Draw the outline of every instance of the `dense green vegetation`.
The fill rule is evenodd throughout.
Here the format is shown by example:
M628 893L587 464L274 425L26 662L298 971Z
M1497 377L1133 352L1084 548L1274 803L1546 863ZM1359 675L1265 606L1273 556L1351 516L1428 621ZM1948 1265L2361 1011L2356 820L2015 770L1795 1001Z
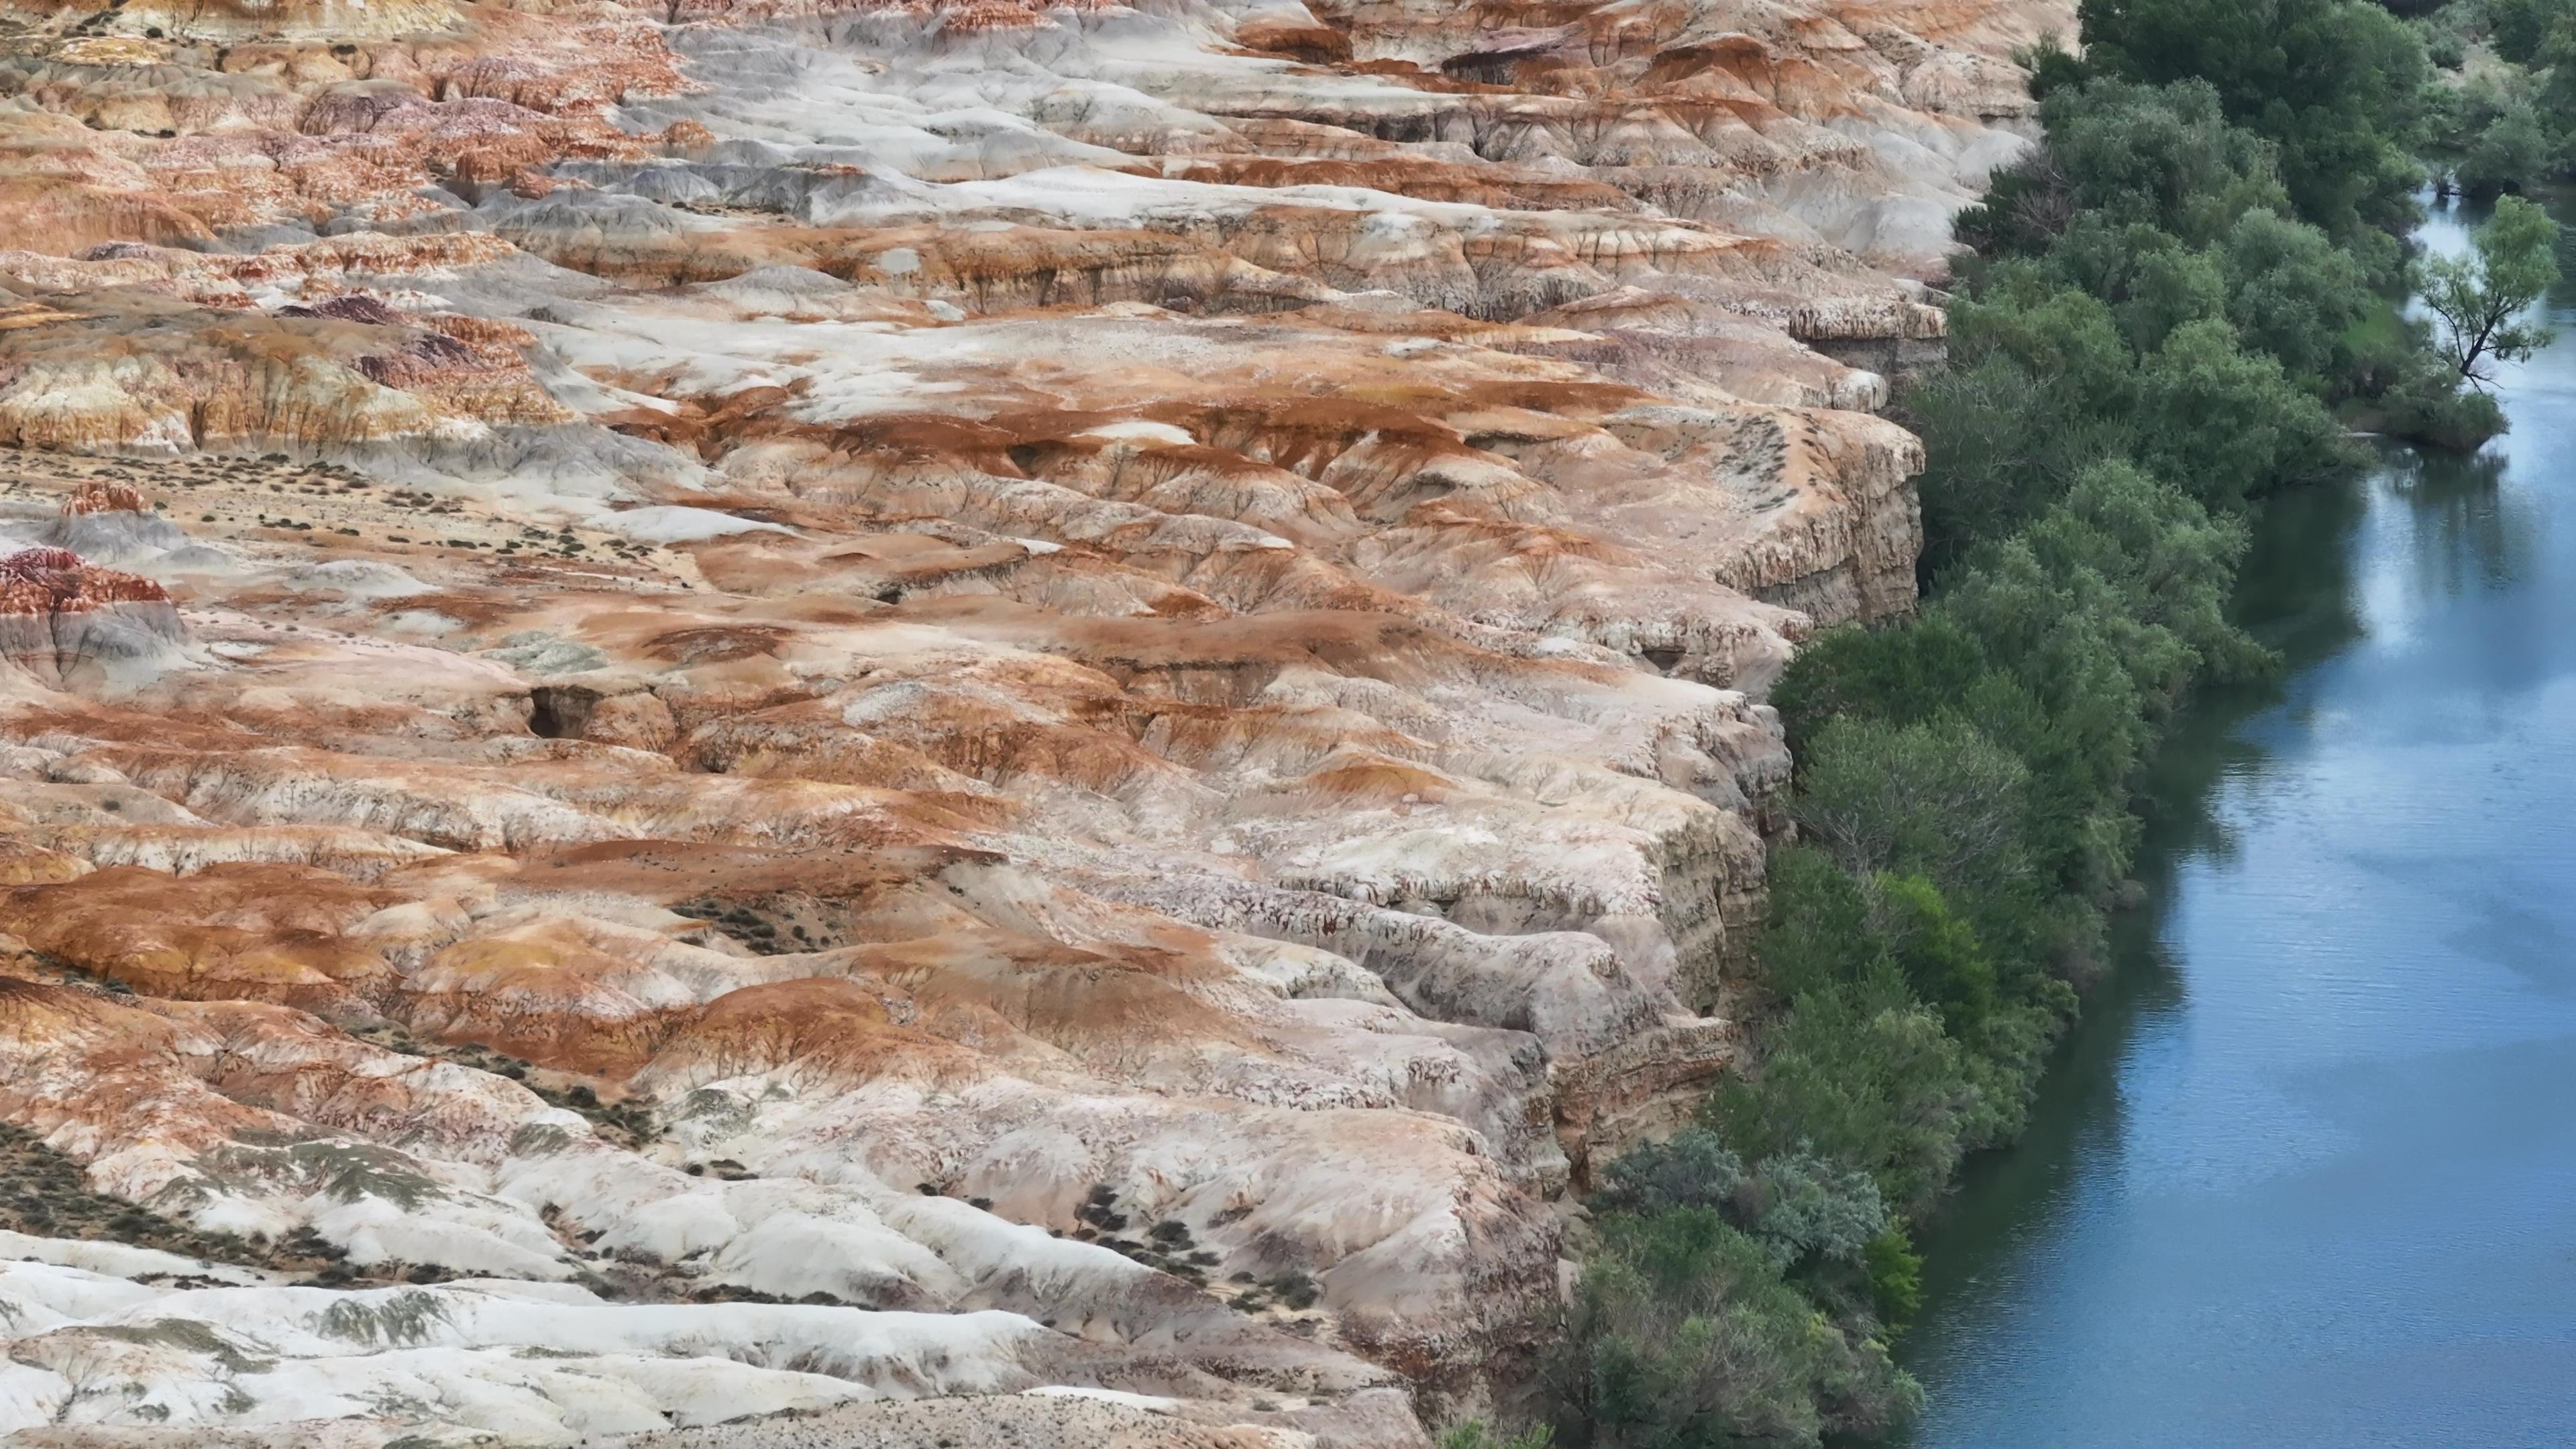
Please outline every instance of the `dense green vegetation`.
M2411 155L2430 70L2420 39L2386 8L2357 0L2082 0L2078 13L2089 65L2104 75L2153 84L2198 81L2214 89L2230 121L2277 147L2279 176L2300 216L2344 240L2384 253L2383 238L2409 220L2409 199L2419 173Z
M2452 325L2437 336L2398 308L2409 276L2447 287L2490 357L2527 344L2511 315L2553 275L2554 228L2533 207L2501 212L2472 261L2409 269L2404 245L2435 86L2418 23L2364 0L2084 0L2087 56L2032 55L2045 137L1962 218L1948 364L1902 384L1895 411L1926 440L1924 607L1901 625L1832 631L1806 646L1774 692L1800 766L1789 808L1801 843L1773 852L1752 1065L1709 1100L1692 1129L1612 1163L1591 1205L1597 1239L1546 1371L1536 1427L1566 1449L1691 1449L1874 1437L1906 1419L1921 1395L1888 1354L1919 1293L1909 1230L1936 1206L1964 1153L2010 1140L2022 1126L2043 1059L2106 955L2106 913L2121 899L2137 834L2129 786L2168 718L2196 684L2266 670L2271 657L2225 615L2251 511L2267 494L2350 476L2366 463L2349 421L2470 447L2502 428ZM1531 1442L1470 1425L1452 1435L1460 1449Z
M2576 177L2576 0L2438 0L2410 18L2443 80L2425 91L2426 149L2435 161L2436 186L2482 197L2522 190L2541 181Z

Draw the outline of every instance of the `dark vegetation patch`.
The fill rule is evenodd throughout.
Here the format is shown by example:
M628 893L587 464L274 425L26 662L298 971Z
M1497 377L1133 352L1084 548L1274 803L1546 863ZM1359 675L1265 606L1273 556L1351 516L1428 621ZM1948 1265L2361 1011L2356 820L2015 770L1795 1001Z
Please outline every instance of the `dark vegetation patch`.
M200 1230L138 1204L91 1190L80 1166L24 1128L0 1122L0 1227L38 1237L109 1241L151 1248L218 1263L292 1273L318 1274L347 1269L342 1251L305 1228L274 1243Z

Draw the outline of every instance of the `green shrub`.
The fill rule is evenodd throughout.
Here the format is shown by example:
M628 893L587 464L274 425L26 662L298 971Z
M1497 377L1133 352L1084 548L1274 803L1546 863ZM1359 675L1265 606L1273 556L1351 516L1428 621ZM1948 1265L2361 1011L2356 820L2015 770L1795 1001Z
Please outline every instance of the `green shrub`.
M2572 11L2568 0L2486 0L2485 8L2489 26L2489 41L2500 58L2520 66L2540 62L2542 48L2555 24Z
M1911 1219L1935 1203L1965 1147L1968 1133L1985 1115L1962 1054L1937 1015L1911 1002L1891 969L1855 986L1803 993L1768 1031L1758 1073L1732 1078L1712 1096L1707 1117L1726 1139L1754 1157L1811 1150L1868 1171L1888 1204Z
M1813 736L1791 809L1801 831L1856 877L1893 869L1920 872L1945 885L1974 881L1988 885L2017 877L2028 870L2017 849L2028 771L2019 759L1954 718L1897 726L1863 716L1834 718Z
M1866 1253L1876 1310L1882 1322L1897 1331L1910 1324L1922 1304L1921 1270L1923 1259L1913 1251L1911 1240L1901 1226L1891 1226L1869 1241Z
M2227 294L2226 313L2244 347L2269 354L2294 378L2322 380L2341 371L2349 360L2341 355L2341 338L2362 318L2371 300L2360 263L2317 228L2259 207L2239 216L2222 243Z
M2142 364L2138 424L2139 462L2213 509L2232 510L2275 490L2325 482L2358 471L2363 460L2319 401L2290 380L2278 359L2242 348L2229 325L2203 319L2178 326Z
M2115 226L2143 224L2195 246L2216 242L2242 213L2258 208L2289 212L2292 201L2280 178L2280 150L2272 141L2229 121L2219 90L2203 81L2184 79L2171 84L2140 84L2116 77L2053 93L2042 106L2048 152L2067 176L2077 210Z
M1612 1162L1592 1203L1597 1210L1648 1216L1687 1207L1717 1207L1732 1201L1747 1177L1741 1158L1716 1134L1693 1126L1666 1141L1639 1144Z
M2457 452L2470 452L2507 430L2508 422L2498 401L2486 392L2460 387L2458 374L2434 359L2425 359L2382 394L2375 404L2376 422L2390 436Z
M2468 196L2482 198L2525 189L2558 171L2559 144L2530 101L2515 100L2481 129L2453 168L2457 187Z
M1656 1449L1700 1445L1815 1446L1835 1436L1882 1434L1908 1421L1920 1407L1920 1388L1897 1368L1869 1325L1837 1323L1788 1280L1770 1250L1711 1208L1684 1208L1645 1217L1610 1216L1601 1222L1602 1244L1578 1284L1564 1333L1547 1359L1544 1379L1558 1408L1556 1428L1569 1449Z
M2134 83L2207 85L2227 121L2259 136L2277 148L2279 176L2297 215L2340 239L2406 221L2418 172L2409 154L2419 135L2431 69L2417 31L2369 0L2276 0L2253 6L2238 0L2081 0L2079 18L2088 68L2105 77Z
M1484 1420L1469 1420L1450 1426L1437 1440L1438 1449L1553 1449L1555 1442L1553 1430L1545 1425L1531 1427L1517 1433L1511 1433L1491 1426Z

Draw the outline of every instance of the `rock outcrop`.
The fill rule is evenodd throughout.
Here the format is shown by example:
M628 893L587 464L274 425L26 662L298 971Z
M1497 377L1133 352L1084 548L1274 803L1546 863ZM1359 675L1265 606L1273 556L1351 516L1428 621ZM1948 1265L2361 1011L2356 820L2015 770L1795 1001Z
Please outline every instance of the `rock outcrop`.
M0 15L0 824L0 1151L30 1166L0 1207L0 1432L27 1444L932 1443L1405 1446L1496 1392L1540 1342L1560 1281L1559 1205L1617 1145L1670 1125L1731 1059L1729 1005L1789 764L1763 690L1810 629L1911 608L1919 445L1879 416L1888 370L1938 350L1946 218L2013 149L2028 105L2008 52L2065 18L2039 0L1810 0L1574 6L914 3L18 4Z
M176 610L165 590L152 580L90 565L79 554L59 547L34 546L0 555L0 660L47 686L109 685L119 673L152 668L177 653L182 636Z

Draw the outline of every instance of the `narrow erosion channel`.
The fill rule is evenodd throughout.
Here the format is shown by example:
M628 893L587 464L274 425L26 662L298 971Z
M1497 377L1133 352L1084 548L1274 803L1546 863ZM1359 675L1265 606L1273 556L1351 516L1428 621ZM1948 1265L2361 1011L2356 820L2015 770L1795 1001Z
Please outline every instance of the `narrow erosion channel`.
M2023 1144L1974 1165L1928 1240L1927 1309L1902 1351L1933 1397L1915 1446L2531 1446L2576 1443L2576 502L2576 285L2550 300L2558 342L2500 385L2513 430L2474 460L2390 448L2377 472L2353 485L2276 500L2261 518L2238 605L2244 621L2288 658L2277 680L2199 701L2162 752L2148 787L2147 904L2120 921L2117 965L2049 1078ZM2437 212L2422 236L2435 249L2463 247L2463 217ZM2576 223L2576 201L2560 196L2550 210Z

